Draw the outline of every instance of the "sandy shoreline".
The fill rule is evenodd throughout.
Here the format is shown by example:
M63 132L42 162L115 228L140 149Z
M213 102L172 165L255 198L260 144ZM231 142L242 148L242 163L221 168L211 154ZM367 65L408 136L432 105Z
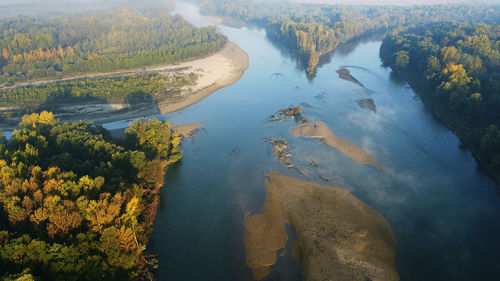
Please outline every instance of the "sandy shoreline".
M304 280L330 280L349 281L353 280L396 281L399 277L394 267L396 244L389 225L377 212L342 188L318 184L293 178L270 171L266 178L267 200L264 204L263 213L246 217L244 224L246 229L244 240L247 256L247 264L252 269L255 279L262 280L271 273L271 267L278 260L277 251L285 246L288 239L284 224L290 224L297 238L292 244L294 254L299 260Z
M220 89L231 85L239 80L243 75L249 65L249 59L248 54L233 42L228 41L224 48L211 56L181 63L153 67L148 69L148 71L163 73L174 72L193 73L198 76L196 85L188 87L182 88L180 94L161 99L161 101L153 103L125 104L115 103L111 104L107 103L95 103L91 102L82 104L69 104L55 105L50 108L42 108L45 110L53 111L56 117L63 121L73 122L78 120L89 121L93 121L96 123L104 123L129 119L134 119L138 117L169 113L181 110L198 102ZM0 121L0 129L7 131L16 128L20 120L21 116L16 116L8 119Z
M190 92L174 98L163 101L159 104L160 113L164 114L180 110L189 106L201 100L217 90L228 86L239 80L243 75L249 65L249 59L248 54L241 49L238 45L229 40L225 47L219 52L212 56L197 60L183 63L170 67L173 68L187 68L186 72L195 72L201 76L197 81L197 85ZM168 68L163 68L158 71L168 71Z

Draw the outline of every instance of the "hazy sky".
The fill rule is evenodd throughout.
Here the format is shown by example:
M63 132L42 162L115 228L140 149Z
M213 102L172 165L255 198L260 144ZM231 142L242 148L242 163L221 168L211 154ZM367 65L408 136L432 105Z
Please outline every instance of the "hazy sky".
M52 16L67 12L77 13L89 11L109 9L119 7L136 7L140 8L155 7L166 7L170 0L0 0L0 18L5 17L11 17L20 15L35 16Z
M318 3L341 4L376 4L380 5L389 4L403 5L424 4L435 4L456 3L464 3L468 4L479 3L486 3L491 4L495 3L500 4L500 0L291 0L289 1L298 2Z

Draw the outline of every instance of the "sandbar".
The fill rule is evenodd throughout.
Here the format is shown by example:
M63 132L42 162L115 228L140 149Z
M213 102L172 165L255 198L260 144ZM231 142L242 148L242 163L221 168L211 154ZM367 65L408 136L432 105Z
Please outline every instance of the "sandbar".
M176 125L172 126L172 130L177 131L178 131L181 138L183 139L188 138L192 138L195 136L195 132L199 130L200 126L200 123L187 123L189 124L184 124Z
M295 137L317 138L324 144L337 150L347 157L359 164L369 164L388 172L388 170L378 162L368 153L354 144L348 141L342 139L337 136L326 126L324 122L316 121L314 125L309 123L302 124L293 129L290 133Z
M309 281L317 280L358 281L372 280L377 281L398 281L399 277L394 267L396 244L389 226L382 216L342 188L318 184L289 177L273 171L266 176L267 201L263 204L263 214L257 214L246 217L244 223L246 230L244 239L247 265L252 269L255 279L261 280L268 276L277 260L277 251L285 247L288 237L284 224L290 225L298 239L292 242L294 254L299 260L304 280Z
M377 109L373 99L361 99L357 101L358 105L362 108L370 110L374 112L375 113L377 113Z
M350 71L347 69L340 69L336 71L338 73L339 77L340 78L344 80L349 81L360 86L364 88L365 87L363 84L350 74Z

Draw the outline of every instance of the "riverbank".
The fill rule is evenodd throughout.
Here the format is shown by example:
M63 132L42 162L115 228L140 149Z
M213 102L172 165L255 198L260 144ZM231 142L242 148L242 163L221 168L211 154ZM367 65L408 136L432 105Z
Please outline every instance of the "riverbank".
M222 50L210 56L186 62L161 66L157 66L147 69L147 71L165 74L172 72L189 75L193 74L197 76L196 85L181 88L179 93L153 101L133 104L92 102L77 104L66 104L48 105L38 109L52 111L61 121L73 122L78 120L91 121L98 123L104 123L127 119L133 119L138 117L169 113L181 110L202 100L219 89L229 86L238 81L243 75L249 65L248 54L235 43L228 41ZM17 127L22 114L17 114L0 121L0 129L7 131ZM128 71L122 75L131 75L130 71ZM12 110L11 107L4 110ZM111 75L116 76L117 72Z
M475 140L475 134L477 134L474 129L470 129L471 125L464 119L453 115L437 101L431 96L432 91L425 80L420 77L417 73L409 72L401 72L390 66L392 71L405 80L418 96L422 102L431 113L435 117L459 138L461 142L461 147L468 149L481 167L494 179L498 187L500 184L500 174L496 173L487 163L487 162L480 153L478 146L477 140Z

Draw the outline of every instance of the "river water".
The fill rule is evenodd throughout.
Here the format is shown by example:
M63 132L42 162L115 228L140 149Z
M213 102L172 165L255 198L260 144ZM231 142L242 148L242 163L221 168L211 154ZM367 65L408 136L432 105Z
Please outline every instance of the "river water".
M287 139L294 154L291 158L312 182L325 183L308 165L307 156L315 159L322 174L332 179L328 184L341 186L378 211L389 222L397 243L396 268L402 280L498 280L500 276L500 197L495 183L478 165L470 152L459 147L459 139L430 113L406 82L393 75L390 69L382 67L379 56L380 40L367 40L341 47L330 56L314 78L307 77L286 50L268 40L264 30L220 26L221 31L250 55L250 66L243 78L233 85L218 91L202 101L182 111L157 117L176 123L201 122L201 129L194 140L184 142L184 159L168 171L161 208L156 220L150 251L158 255L159 267L157 274L159 280L253 280L251 272L246 265L243 238L245 212L259 213L265 200L264 177L271 169L290 176L304 179L303 175L276 162L266 138L279 137ZM303 105L304 114L310 121L321 120L337 135L368 151L376 160L389 169L388 173L371 166L357 164L333 149L320 144L317 140L291 137L289 131L298 124L293 121L271 122L269 116L288 105ZM301 280L297 261L287 255L279 259L267 280ZM179 2L176 9L197 26L208 24L194 5ZM338 78L336 71L346 67L366 88ZM377 113L359 107L356 101L364 98L372 98L377 106ZM109 128L125 127L128 121L105 124Z

